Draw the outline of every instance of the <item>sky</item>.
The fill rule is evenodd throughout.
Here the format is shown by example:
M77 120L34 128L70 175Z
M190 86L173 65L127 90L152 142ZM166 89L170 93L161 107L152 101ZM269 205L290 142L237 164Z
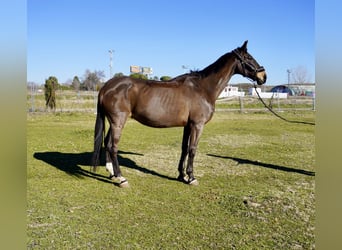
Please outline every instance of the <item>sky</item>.
M192 70L201 69L211 64L222 55L242 45L248 39L248 51L266 70L268 77L267 84L272 85L285 84L288 80L288 69L294 71L298 68L305 68L309 82L315 82L315 15L315 0L288 0L284 1L264 0L247 0L243 1L229 0L175 1L151 0L112 1L66 0L52 1L40 0L27 0L27 81L43 84L49 76L56 76L61 84L70 81L76 76L82 79L86 70L100 70L105 72L105 81L110 77L110 56L109 49L113 50L112 72L129 74L130 65L152 67L154 76L176 76ZM234 75L230 83L249 82L246 78ZM182 69L183 64L189 69Z

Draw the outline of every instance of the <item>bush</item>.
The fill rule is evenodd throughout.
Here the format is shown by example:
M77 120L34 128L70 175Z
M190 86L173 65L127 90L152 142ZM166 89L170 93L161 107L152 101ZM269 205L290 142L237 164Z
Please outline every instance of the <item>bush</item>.
M146 80L149 78L147 76L139 73L134 73L130 75L131 78L140 79Z
M160 77L160 80L163 81L167 81L172 79L172 77L168 76L164 76Z
M56 95L55 93L58 87L58 81L56 77L52 76L50 76L45 82L45 86L44 84L45 90L45 95L46 107L51 109L55 110L56 106Z

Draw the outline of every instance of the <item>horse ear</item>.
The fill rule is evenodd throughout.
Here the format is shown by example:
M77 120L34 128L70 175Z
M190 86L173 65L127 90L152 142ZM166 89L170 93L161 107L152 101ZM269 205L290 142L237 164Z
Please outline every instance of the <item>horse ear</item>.
M240 51L247 52L247 46L248 40L246 40L243 45L242 45L240 49L242 50Z

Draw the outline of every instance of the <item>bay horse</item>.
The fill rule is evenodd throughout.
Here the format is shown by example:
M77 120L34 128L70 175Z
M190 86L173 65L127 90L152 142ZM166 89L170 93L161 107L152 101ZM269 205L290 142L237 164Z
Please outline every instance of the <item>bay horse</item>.
M97 112L94 137L94 151L92 159L93 170L96 171L100 156L103 141L106 152L106 168L110 174L110 178L121 187L128 186L128 181L122 176L118 160L118 146L122 130L129 116L141 123L148 126L157 128L178 127L184 127L181 150L181 154L178 166L179 175L177 179L182 182L194 185L198 184L193 172L193 164L197 146L205 124L211 120L215 109L215 101L233 75L238 74L251 79L261 85L266 82L266 71L247 51L247 40L243 45L223 55L213 63L202 70L181 75L167 81L158 81L135 79L126 76L109 79L100 90L98 95ZM104 141L105 118L108 120L110 127ZM184 172L185 168L185 161L188 156L186 170L187 178Z

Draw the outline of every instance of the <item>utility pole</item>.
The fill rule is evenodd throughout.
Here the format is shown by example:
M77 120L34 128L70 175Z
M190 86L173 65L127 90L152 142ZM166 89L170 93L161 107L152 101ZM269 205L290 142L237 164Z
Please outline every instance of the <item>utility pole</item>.
M111 49L108 51L110 55L110 65L109 63L110 73L109 78L111 79L113 75L112 72L112 56L114 52L115 51Z
M287 70L288 76L288 89L290 86L289 87L290 84L290 76L291 72L288 68Z

